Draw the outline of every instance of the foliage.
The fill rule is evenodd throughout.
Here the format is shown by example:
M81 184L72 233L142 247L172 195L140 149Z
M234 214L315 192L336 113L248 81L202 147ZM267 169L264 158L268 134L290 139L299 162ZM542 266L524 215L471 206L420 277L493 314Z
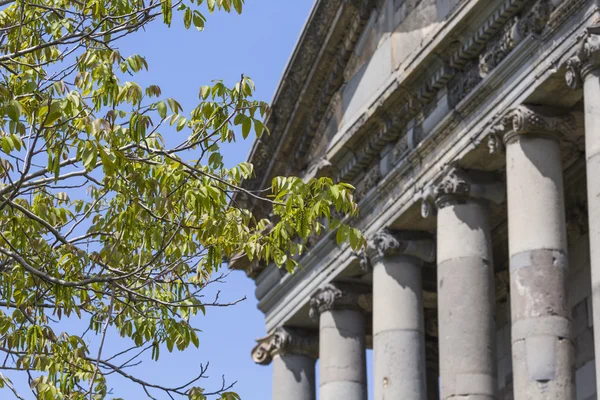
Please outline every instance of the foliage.
M256 193L242 189L243 180L253 178L253 166L247 162L226 169L219 145L235 140L237 131L245 140L253 130L259 136L267 133L263 121L268 111L267 104L253 100L254 83L245 76L231 88L219 81L199 89L199 104L187 114L175 99L163 98L159 86L142 87L128 78L149 67L142 55L121 55L114 45L124 36L134 34L156 19L170 26L174 18L181 18L186 28L204 29L205 14L218 10L241 13L244 0L161 0L0 0L0 149L0 351L6 356L0 370L17 370L27 375L34 396L41 399L104 399L109 391L108 375L118 374L140 385L147 396L238 399L227 384L212 392L196 387L196 381L205 376L206 366L201 366L196 378L181 385L163 386L132 375L129 369L141 353L150 352L152 360L159 360L162 350L173 351L199 345L197 330L191 323L193 316L209 307L230 305L204 299L203 291L216 280L224 259L241 254L294 269L311 233L339 227L338 240L349 240L356 250L365 242L359 232L331 217L332 210L348 215L357 213L350 186L324 178L307 181L292 177L275 177L272 187ZM250 211L230 201L237 191L273 206L273 221L257 220ZM131 347L121 354L105 354L104 342L108 332L117 332ZM89 328L84 335L60 331L64 319L82 320ZM0 373L0 386L23 398L11 381ZM171 130L168 139L160 135Z

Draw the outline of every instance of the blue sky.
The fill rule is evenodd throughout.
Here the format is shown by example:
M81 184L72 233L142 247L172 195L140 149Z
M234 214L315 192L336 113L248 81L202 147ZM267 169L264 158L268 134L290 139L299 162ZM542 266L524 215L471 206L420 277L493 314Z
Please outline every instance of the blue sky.
M315 0L247 0L243 15L218 13L209 17L204 32L183 29L180 15L175 16L173 26L169 29L159 22L152 24L148 29L125 39L119 46L122 55L127 56L136 53L146 57L150 71L135 76L134 80L144 87L151 84L159 85L165 97L174 97L181 103L185 111L191 110L198 102L198 89L214 79L223 79L229 84L237 82L242 73L253 78L257 87L256 98L270 102L307 17ZM220 287L222 301L232 301L246 296L247 300L233 307L210 309L205 317L198 317L194 324L202 330L199 349L191 348L182 353L169 354L164 350L158 363L147 361L131 371L144 379L169 386L179 384L197 373L200 363L210 362L209 378L199 384L210 391L220 386L222 374L228 382L237 381L234 390L241 395L243 400L271 400L271 367L256 366L249 356L255 339L265 335L264 317L258 309L254 294L255 284L241 272L233 272ZM122 379L110 377L109 386L113 388L111 398L138 399L145 398L139 387ZM223 153L227 164L232 165L245 160L252 143L252 138L225 146ZM105 351L114 353L128 344L112 335L106 338ZM25 382L8 373L20 388ZM1 398L10 393L0 391Z

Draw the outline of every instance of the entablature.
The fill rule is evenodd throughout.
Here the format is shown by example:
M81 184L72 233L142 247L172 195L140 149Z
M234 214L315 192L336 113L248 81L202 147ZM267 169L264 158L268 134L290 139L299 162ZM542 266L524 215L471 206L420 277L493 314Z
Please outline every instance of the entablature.
M354 223L368 235L395 224L394 228L433 231L434 222L420 216L420 201L426 194L426 189L443 178L448 170L459 163L461 167L482 170L502 170L504 163L502 155L490 155L490 150L498 152L498 146L488 145L488 138L494 138L497 125L519 104L543 104L577 110L582 94L569 94L564 79L564 64L573 54L580 36L587 26L593 25L599 17L597 5L590 1L564 0L560 7L564 7L572 18L563 18L566 23L541 36L528 35L477 85L466 95L452 111L438 118L421 140L384 174L380 171L380 180L361 198L361 216ZM268 330L300 315L307 314L307 300L312 292L325 283L345 276L349 270L356 270L360 261L347 247L336 246L334 237L330 234L323 237L301 261L303 269L292 275L286 275L270 288L258 286L257 291L261 292L259 307L266 315ZM565 153L566 161L580 156L581 149L575 145L582 132L581 120L578 116L572 137L565 137L568 146L575 146ZM260 278L273 273L270 267L261 274ZM553 12L550 18L559 18Z

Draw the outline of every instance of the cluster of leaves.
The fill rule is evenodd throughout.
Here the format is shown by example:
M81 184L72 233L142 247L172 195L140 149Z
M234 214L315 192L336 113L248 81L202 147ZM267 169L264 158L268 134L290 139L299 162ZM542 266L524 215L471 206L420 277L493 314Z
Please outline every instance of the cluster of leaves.
M180 386L163 386L132 375L127 370L146 350L158 361L161 349L180 350L199 345L197 330L190 321L208 307L234 305L204 298L204 290L219 279L223 260L239 254L294 269L311 233L338 228L338 239L357 249L365 243L359 232L332 217L332 210L345 215L357 213L350 186L322 178L305 182L298 178L276 178L270 191L250 192L242 188L243 180L253 178L253 166L247 162L226 169L219 145L235 140L238 131L244 139L253 131L259 136L267 133L263 121L268 111L267 104L253 100L254 83L245 76L231 88L219 81L199 89L199 105L186 114L176 99L163 99L158 85L145 87L123 79L149 67L142 55L121 55L113 43L137 31L158 18L168 25L178 11L186 27L204 28L206 11L242 12L243 0L197 0L189 4L173 0L7 0L0 14L0 302L0 351L7 355L0 370L17 370L27 374L33 395L41 399L104 399L109 392L108 376L114 373L137 383L150 399L158 394L201 400L215 396L225 400L239 399L228 384L210 393L194 384L205 375L206 367L201 366L197 377ZM238 192L273 205L274 221L256 219L250 211L230 200ZM109 330L116 332L132 345L120 354L105 355L103 343ZM86 332L60 332L61 319L73 318L87 322ZM21 399L13 383L0 373L0 385ZM172 131L167 141L161 133Z

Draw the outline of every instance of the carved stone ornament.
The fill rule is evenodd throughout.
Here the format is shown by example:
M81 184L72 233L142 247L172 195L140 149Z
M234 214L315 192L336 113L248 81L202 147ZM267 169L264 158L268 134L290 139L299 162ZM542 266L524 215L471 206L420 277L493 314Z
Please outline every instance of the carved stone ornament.
M494 132L493 132L489 134L487 143L489 154L496 154L503 151L504 149L504 145L501 136Z
M426 262L431 262L435 261L436 254L434 241L425 237L423 233L417 232L404 232L392 231L384 229L369 237L366 252L370 266L382 258L398 255L414 256Z
M363 273L367 274L367 273L371 272L371 266L368 258L367 253L364 248L362 248L358 251L352 251L352 253L351 254L359 260L359 263L360 269Z
M382 176L379 161L372 166L372 167L366 174L360 182L356 185L356 189L354 197L354 201L358 202L364 198L371 190L371 189L375 188L382 178Z
M588 74L593 71L600 68L600 24L589 27L588 28L576 55L568 60L566 64L567 70L565 76L566 82L569 87L573 89L577 89L581 87L583 81Z
M509 23L505 25L501 31L497 34L495 38L488 43L484 52L479 57L479 74L481 78L487 77L491 71L503 61L517 45L519 43L520 39L518 32L518 26L519 18L515 16Z
M363 306L369 306L369 302L366 298L369 294L347 288L340 285L329 284L317 290L310 300L309 316L312 320L316 320L321 313L335 309L353 309L363 311L370 311Z
M252 351L252 358L255 363L262 365L268 365L276 355L284 355L291 354L302 355L317 359L318 357L318 336L310 334L304 331L283 327L279 327L271 334L263 338L257 340L257 344Z
M540 34L545 28L555 7L550 0L540 0L532 6L530 10L519 22L517 27L520 37L523 38L531 33Z
M521 105L507 113L497 125L492 128L492 132L503 136L504 143L507 143L518 135L534 135L555 136L559 138L567 134L576 128L576 123L574 115L558 108L552 107L525 105Z
M452 168L442 180L438 184L433 186L426 191L426 198L423 199L423 204L427 204L427 206L422 206L422 214L425 219L431 214L431 207L442 208L457 202L463 202L467 199L484 199L499 204L504 200L505 196L504 184L500 181L494 173L482 171L469 171L458 168Z

